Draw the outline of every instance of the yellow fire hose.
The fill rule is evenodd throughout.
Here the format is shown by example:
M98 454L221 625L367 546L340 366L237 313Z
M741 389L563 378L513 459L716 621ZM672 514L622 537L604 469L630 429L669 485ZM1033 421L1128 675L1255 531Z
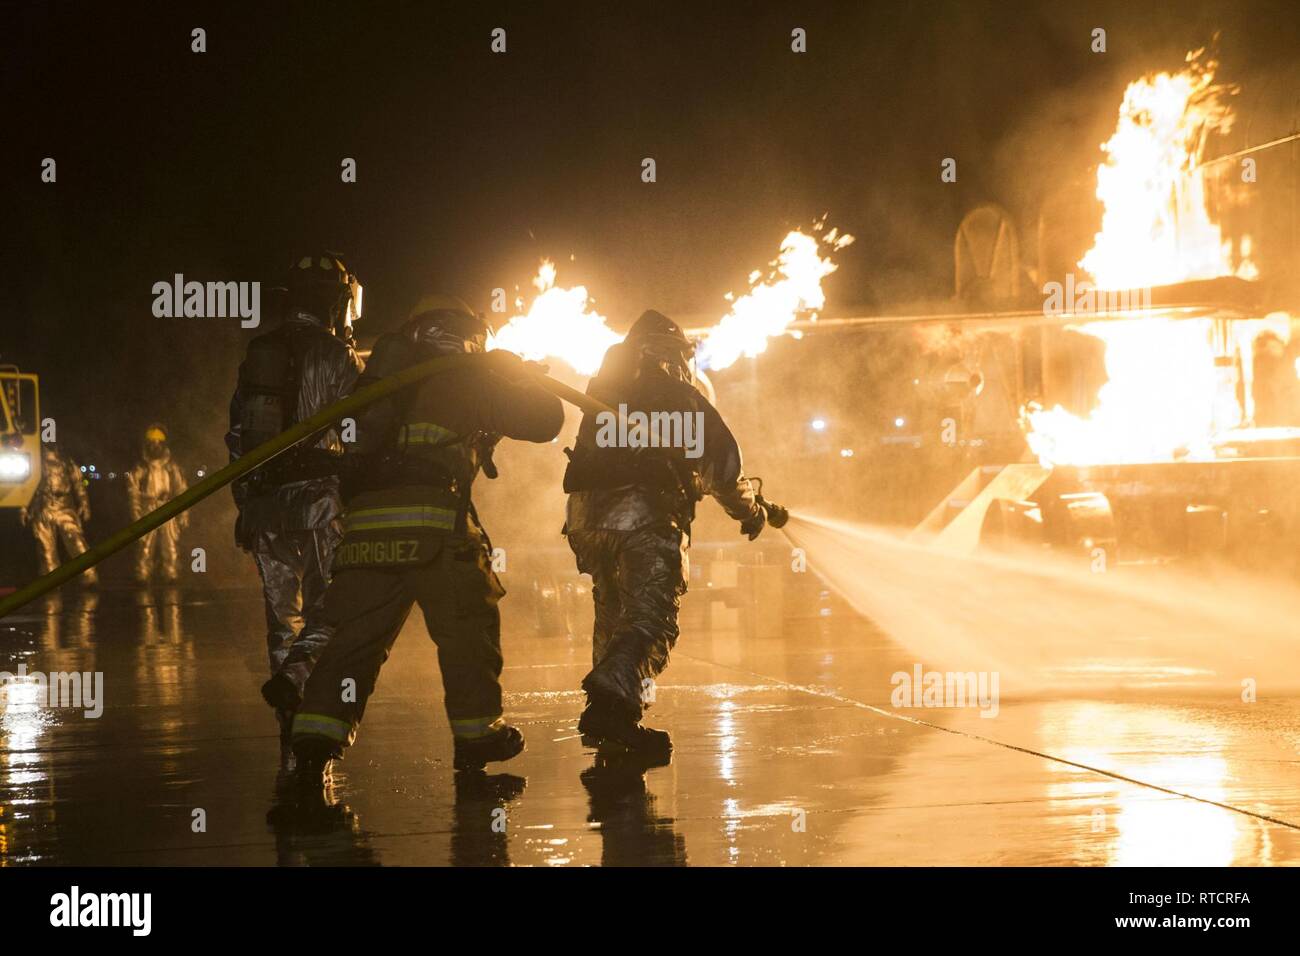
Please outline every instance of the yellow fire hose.
M54 570L0 600L0 619L51 591L116 553L147 533L159 527L223 487L299 443L317 435L351 414L374 402L436 373L448 370L465 361L468 356L450 355L427 360L378 381L325 408L210 475L181 494ZM539 384L560 398L592 413L613 410L582 392L535 372Z

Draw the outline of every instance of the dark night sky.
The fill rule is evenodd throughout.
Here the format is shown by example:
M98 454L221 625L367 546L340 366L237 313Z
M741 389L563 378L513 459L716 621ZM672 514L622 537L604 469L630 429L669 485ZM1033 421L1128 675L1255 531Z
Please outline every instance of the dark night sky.
M1149 69L1178 67L1182 54L1220 29L1224 79L1300 49L1300 13L1293 1L1248 3L435 4L25 4L6 11L4 189L7 294L0 298L0 354L44 376L46 405L73 444L110 455L151 419L163 417L188 434L177 442L217 459L224 407L246 333L232 320L154 319L150 286L181 271L189 278L275 281L298 248L341 248L367 287L365 337L395 324L421 289L443 289L486 309L491 287L525 284L544 255L558 260L562 285L584 282L619 326L647 306L680 313L706 312L773 255L784 231L821 215L859 237L828 284L830 313L951 292L951 237L963 210L991 198L1024 215L1061 179L1085 174L1109 128L1124 84ZM1087 50L1092 26L1108 28L1110 52L1098 57ZM959 159L958 184L940 184L937 164L946 155ZM489 53L489 30L507 28L508 54ZM809 53L789 52L793 26L808 30ZM190 29L208 29L208 53L190 53ZM359 183L340 183L340 160L358 160ZM38 180L45 155L58 160L58 184ZM643 156L657 159L659 182L639 182Z

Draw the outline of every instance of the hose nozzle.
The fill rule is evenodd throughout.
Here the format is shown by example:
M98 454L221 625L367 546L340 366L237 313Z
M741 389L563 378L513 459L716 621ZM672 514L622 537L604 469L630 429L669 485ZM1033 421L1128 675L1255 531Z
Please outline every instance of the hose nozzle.
M751 484L756 485L755 501L765 510L767 517L767 523L774 528L780 529L789 521L789 511L784 507L763 497L762 492L763 482L761 478L750 478Z

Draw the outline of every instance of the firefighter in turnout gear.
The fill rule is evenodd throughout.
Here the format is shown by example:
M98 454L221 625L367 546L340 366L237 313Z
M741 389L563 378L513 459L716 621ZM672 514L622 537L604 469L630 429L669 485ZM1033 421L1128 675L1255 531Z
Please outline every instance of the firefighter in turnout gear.
M446 295L423 298L402 328L379 339L358 387L440 354L458 356L454 366L365 409L357 418L357 441L346 448L344 539L336 553L333 579L326 596L326 615L336 630L316 661L299 702L291 682L278 677L267 684L266 697L278 706L296 707L292 738L299 781L307 793L319 791L330 764L353 740L381 666L414 604L420 605L429 634L436 644L454 742L456 770L480 770L486 762L510 759L525 748L522 734L503 720L499 604L504 591L491 566L491 547L471 502L471 485L499 437L542 443L555 439L564 423L561 402L534 382L528 366L511 352L484 352L488 326L462 302Z
M187 484L179 467L173 459L167 443L167 434L164 425L156 423L149 426L143 437L141 460L125 475L131 517L133 521L151 512L187 489ZM188 513L183 512L174 519L144 535L137 543L134 567L135 581L142 583L148 582L156 563L161 579L174 582L178 575L178 558L177 541L188 522Z
M263 587L270 675L280 672L298 635L323 644L332 632L322 615L333 553L342 537L338 469L343 446L338 429L329 429L309 445L305 443L277 457L234 484L233 491L239 514L235 531L236 543L253 555ZM297 258L290 267L283 318L278 326L250 341L231 403L226 442L232 461L351 393L363 366L352 344L352 326L361 313L361 285L336 253L326 252ZM281 726L282 757L288 758L292 712L282 709L276 714ZM306 678L305 666L287 674L300 689Z
M64 551L69 559L84 553L87 549L83 524L90 519L90 506L84 481L79 466L69 457L62 454L53 442L42 445L42 476L30 504L20 511L20 521L30 527L38 546L41 575L47 574L59 566L59 542L62 541ZM93 567L82 573L81 582L92 586L98 579Z
M675 321L649 310L634 323L625 341L608 349L598 375L589 383L588 394L615 409L623 405L629 427L643 414L647 423L669 423L669 436L620 428L610 413L585 414L564 480L569 496L565 530L580 572L592 575L594 604L593 667L581 683L588 702L578 724L586 742L629 750L652 759L667 760L672 749L669 734L639 725L655 678L664 670L679 633L677 621L681 596L687 589L690 530L697 500L712 495L752 541L763 529L767 516L743 470L740 448L719 413L694 385L690 359L693 347Z

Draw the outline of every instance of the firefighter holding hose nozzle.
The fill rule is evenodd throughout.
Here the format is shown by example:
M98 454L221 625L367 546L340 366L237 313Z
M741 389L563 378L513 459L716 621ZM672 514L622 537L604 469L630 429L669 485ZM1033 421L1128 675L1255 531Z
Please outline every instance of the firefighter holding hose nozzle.
M762 493L763 482L761 478L755 476L750 479L755 489L756 502L763 508L767 518L767 524L776 529L782 529L788 522L791 513L787 508L764 497Z
M653 681L665 668L679 634L678 611L689 578L688 549L696 502L711 495L752 541L767 524L767 511L743 471L741 449L719 413L694 385L691 364L693 346L678 324L658 312L646 311L632 326L625 341L608 349L598 375L589 382L588 394L606 405L626 411L630 422L634 413L680 415L700 423L698 447L667 447L609 440L626 430L609 428L611 412L585 414L563 483L569 495L565 531L580 572L592 575L594 601L593 666L582 682L587 701L578 726L586 742L634 752L649 763L667 762L672 751L669 734L640 725Z

